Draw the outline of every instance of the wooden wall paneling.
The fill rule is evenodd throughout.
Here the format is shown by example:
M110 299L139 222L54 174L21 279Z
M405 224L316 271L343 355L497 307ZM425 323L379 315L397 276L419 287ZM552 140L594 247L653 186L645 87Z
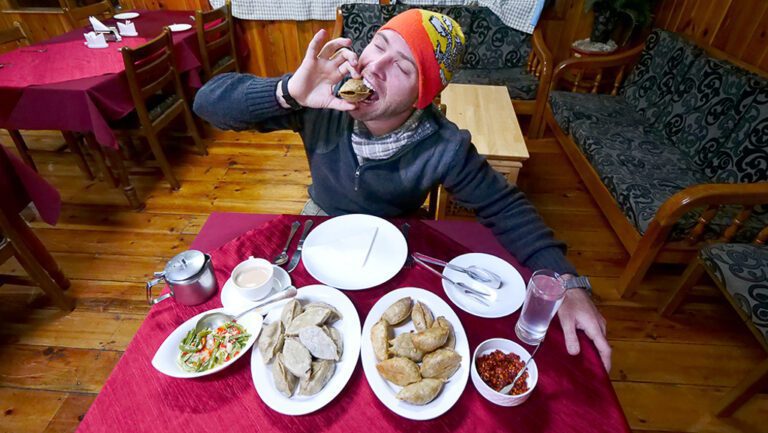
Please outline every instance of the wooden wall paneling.
M759 21L754 18L757 16L762 16L768 7L768 3L764 0L741 0L732 2L711 41L711 45L725 52L730 53L736 57L741 58L746 46L744 39L744 34L752 34L757 26Z
M720 25L733 0L722 0L718 2L709 2L706 14L702 18L701 24L697 32L698 34L697 40L704 45L710 46L711 44L717 29ZM700 2L704 4L708 2Z
M249 50L249 55L245 67L245 71L261 76L267 76L267 57L266 52L269 48L268 39L268 35L266 30L267 24L261 21L241 20L239 22L242 26Z
M657 8L654 21L656 26L665 28L668 24L672 14L672 8L673 2L667 1L661 1L657 6Z
M759 21L756 27L751 33L751 37L745 45L743 53L739 58L743 61L750 64L759 66L764 70L768 69L765 65L760 66L761 62L765 57L768 50L768 9L763 11L762 17Z
M275 23L274 27L282 40L285 59L285 63L283 71L287 72L291 72L296 70L300 64L307 45L300 46L300 40L299 27L304 22L286 21L280 21Z

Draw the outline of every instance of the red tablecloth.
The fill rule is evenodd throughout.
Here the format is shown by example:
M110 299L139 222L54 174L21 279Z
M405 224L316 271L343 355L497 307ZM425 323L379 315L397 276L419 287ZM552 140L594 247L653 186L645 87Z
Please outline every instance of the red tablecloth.
M379 431L472 432L508 431L523 432L630 432L608 377L595 350L585 337L581 335L582 355L573 358L566 353L559 323L554 323L537 359L540 374L539 383L529 400L519 407L505 408L493 405L480 396L470 381L456 405L437 419L420 422L407 420L393 413L376 399L359 365L347 385L335 400L317 412L297 417L281 415L267 407L260 399L253 385L250 370L250 354L219 374L195 380L172 379L156 372L150 364L152 356L168 334L192 315L222 305L217 296L201 306L189 307L165 301L152 309L79 427L79 432L197 432L210 431L333 432ZM248 255L270 257L281 249L292 221L307 217L285 216L275 217L257 228L247 231L269 217L232 214L215 214L209 220L192 246L206 251L244 231L242 235L211 252L219 284L223 284L234 266ZM354 303L363 322L371 306L389 290L406 286L417 286L432 291L448 302L438 279L420 267L403 270L387 283L369 290L344 292ZM447 259L471 250L423 222L411 221L409 248ZM482 319L455 309L467 333L471 352L483 340L494 337L515 338L513 328L518 315L499 319ZM433 223L459 238L471 239L471 244L499 248L490 232L475 223L446 225ZM300 266L290 275L297 287L317 282ZM531 273L522 268L526 280ZM312 217L318 224L323 218Z
M36 172L15 155L8 153L4 147L0 145L0 179L0 200L7 200L12 201L13 207L19 211L29 203L33 202L43 220L50 225L55 225L60 214L61 206L61 201L59 192Z
M118 50L122 46L138 46L160 34L164 26L175 23L193 23L189 16L195 12L155 10L151 11L140 11L140 16L134 20L139 37L131 38L126 37L120 42L111 42L105 49L89 49L84 44L83 29L75 30L47 41L0 55L0 64L4 65L0 70L0 128L17 129L45 129L94 133L100 145L117 148L116 139L107 121L121 118L133 110L134 106L126 81L122 57ZM194 28L184 32L173 33L174 52L179 72L185 72L201 67L197 40ZM106 20L105 24L114 26L114 20ZM191 79L190 84L199 84L199 80Z

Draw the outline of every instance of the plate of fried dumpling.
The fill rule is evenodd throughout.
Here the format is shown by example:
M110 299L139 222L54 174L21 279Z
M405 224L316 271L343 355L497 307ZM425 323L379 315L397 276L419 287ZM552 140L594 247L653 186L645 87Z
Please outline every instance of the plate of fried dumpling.
M406 418L416 420L428 420L438 417L450 409L460 397L468 380L471 361L467 337L459 318L447 303L432 292L418 288L402 288L390 292L381 298L371 309L363 326L361 344L361 359L367 380L378 399L392 411Z
M360 350L360 321L354 306L347 296L337 289L322 285L311 285L299 289L297 296L280 307L272 309L264 319L264 324L251 359L252 378L258 394L267 405L277 412L288 415L302 415L316 411L332 401L342 390L350 378L355 368Z

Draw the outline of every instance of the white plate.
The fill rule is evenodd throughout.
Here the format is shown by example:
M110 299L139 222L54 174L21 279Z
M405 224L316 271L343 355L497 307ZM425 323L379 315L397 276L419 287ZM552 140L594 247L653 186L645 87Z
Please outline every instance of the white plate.
M454 304L463 310L476 316L487 318L498 318L512 314L520 308L524 300L526 287L522 277L516 269L509 263L493 255L482 253L469 253L457 257L450 261L450 264L462 267L467 267L471 265L482 267L501 276L502 286L498 289L482 288L483 291L494 292L496 299L490 306L486 306L474 300L451 284L444 280L441 282L447 295ZM465 283L476 288L478 283L463 273L445 268L442 274L454 281Z
M241 296L230 277L225 283L220 294L222 306L227 310L236 312L243 311L261 301L252 301ZM291 279L288 273L281 267L274 265L274 273L276 280L272 290L265 298L288 287L291 283ZM275 308L281 308L286 302L275 304Z
M184 370L178 365L177 360L179 353L179 345L190 329L194 328L199 318L206 314L219 311L223 311L229 314L234 313L230 310L222 308L218 308L203 312L193 317L182 324L173 331L160 346L152 360L152 364L158 371L169 376L179 378L194 378L213 374L224 369L236 362L240 358L249 350L256 340L261 330L262 322L262 316L259 314L248 314L238 319L238 323L244 327L251 336L242 351L230 361L212 369L201 372L188 372Z
M302 260L307 271L317 280L332 287L348 290L360 290L377 286L387 281L397 274L405 262L408 252L407 243L399 230L386 220L374 216L359 214L350 214L328 220L318 226L307 236L302 253ZM377 228L372 244L352 248L343 241L351 238L360 239L360 234L368 233ZM327 247L335 245L342 249L331 255L327 253ZM350 263L364 263L363 267L351 266ZM348 254L348 260L339 260L344 254ZM367 260L360 259L359 255L367 255Z
M320 285L311 285L299 289L297 297L303 305L315 301L320 301L333 305L344 317L331 325L340 331L343 339L343 352L341 358L337 363L334 374L330 380L320 392L312 396L300 396L295 394L292 398L286 397L277 390L274 384L270 365L265 364L259 350L254 350L251 359L251 369L254 385L259 396L269 407L278 412L287 415L301 415L313 412L323 407L334 399L342 390L349 380L356 366L360 350L360 321L354 306L347 296L338 290L331 287ZM280 319L282 308L277 308L270 311L264 320L266 324Z
M172 33L173 32L181 32L186 31L192 28L193 27L189 24L184 23L182 24L172 24L168 26Z
M123 13L120 13L113 16L113 18L120 20L127 20L136 18L140 16L141 15L137 12L127 12Z
M471 359L467 337L459 318L447 303L433 293L423 289L415 288L401 288L390 292L381 298L371 309L365 321L362 332L361 357L363 367L367 380L378 399L392 411L403 417L414 420L428 420L438 417L450 409L457 401L461 395L468 381ZM453 326L456 339L455 351L462 357L461 365L434 400L424 406L414 405L399 400L394 396L402 388L387 381L380 376L376 368L377 361L375 357L370 339L370 332L372 327L380 318L383 312L393 303L408 295L415 301L420 301L430 308L435 318L443 315ZM405 324L394 328L394 336L415 330L411 321Z

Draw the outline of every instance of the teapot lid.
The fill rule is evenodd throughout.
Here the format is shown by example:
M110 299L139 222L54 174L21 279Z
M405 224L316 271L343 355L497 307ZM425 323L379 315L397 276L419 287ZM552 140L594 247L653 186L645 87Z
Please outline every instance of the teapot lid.
M195 275L201 271L205 265L206 257L202 252L195 250L189 250L181 253L172 258L167 264L165 268L165 276L166 280L175 281L184 281Z

